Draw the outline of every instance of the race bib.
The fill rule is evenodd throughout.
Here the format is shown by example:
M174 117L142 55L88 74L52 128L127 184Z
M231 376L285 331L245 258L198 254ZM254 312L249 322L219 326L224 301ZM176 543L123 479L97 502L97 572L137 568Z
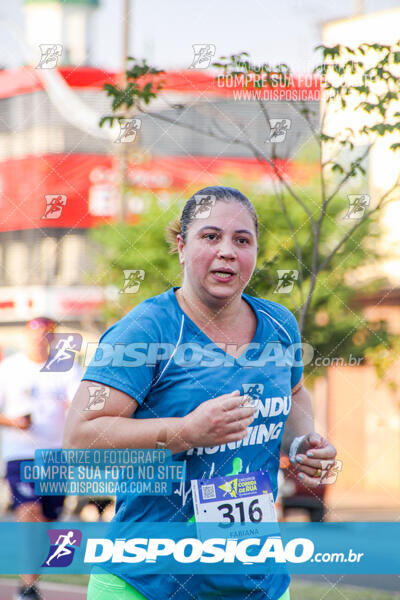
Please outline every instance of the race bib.
M241 473L234 475L224 476L208 479L192 480L191 484L195 517L196 522L209 522L225 524L244 523L278 522L268 471L257 471L252 473Z

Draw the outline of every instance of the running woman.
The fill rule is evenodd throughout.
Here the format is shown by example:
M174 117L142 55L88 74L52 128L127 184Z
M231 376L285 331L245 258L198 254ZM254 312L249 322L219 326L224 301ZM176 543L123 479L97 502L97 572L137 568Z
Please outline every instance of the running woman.
M193 520L194 514L190 482L235 474L268 471L275 498L281 443L297 465L303 481L311 486L317 485L324 461L334 459L337 450L314 429L310 397L303 385L299 329L292 313L280 304L243 293L250 282L256 264L258 228L257 215L251 202L238 190L222 187L209 187L199 191L185 205L179 223L170 226L167 237L175 244L183 270L183 283L141 303L104 333L99 342L128 348L124 357L105 366L101 352L95 355L85 374L69 415L64 438L64 446L78 448L169 448L176 460L186 461L186 482L174 485L172 496L118 495L114 524L140 521L179 522ZM88 600L110 600L117 597L121 600L208 599L289 600L289 575L210 575L204 576L140 575L138 566L113 563L103 574L92 574L88 590ZM85 411L89 396L88 389L95 382L109 388L109 396L102 411ZM285 354L296 347L292 362L271 360L271 347ZM198 199L206 196L212 200L208 211L198 210ZM145 360L140 360L140 352L147 352Z

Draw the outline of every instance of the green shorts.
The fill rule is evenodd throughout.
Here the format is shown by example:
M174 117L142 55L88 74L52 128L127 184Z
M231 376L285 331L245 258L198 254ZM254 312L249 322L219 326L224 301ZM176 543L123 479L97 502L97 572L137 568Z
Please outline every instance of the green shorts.
M92 574L90 577L87 596L87 600L114 600L118 597L118 600L148 600L141 593L136 590L123 579L104 570L100 573ZM285 593L281 596L279 600L290 600L289 588Z

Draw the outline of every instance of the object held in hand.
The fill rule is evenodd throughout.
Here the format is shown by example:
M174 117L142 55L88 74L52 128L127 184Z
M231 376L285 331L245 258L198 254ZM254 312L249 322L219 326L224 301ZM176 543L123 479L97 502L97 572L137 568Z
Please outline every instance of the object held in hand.
M296 465L296 455L298 451L299 447L306 437L306 435L302 435L293 439L289 451L289 458L290 462L294 465Z

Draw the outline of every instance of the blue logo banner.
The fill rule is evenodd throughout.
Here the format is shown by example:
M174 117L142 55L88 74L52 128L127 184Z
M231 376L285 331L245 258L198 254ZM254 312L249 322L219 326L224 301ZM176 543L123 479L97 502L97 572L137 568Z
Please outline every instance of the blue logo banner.
M89 573L96 565L111 570L118 564L118 572L135 570L140 575L159 573L185 574L223 574L236 573L259 574L281 573L302 574L334 573L347 574L395 574L400 572L400 522L359 523L250 523L234 524L230 527L215 523L137 523L125 522L99 523L4 523L0 524L0 573Z

